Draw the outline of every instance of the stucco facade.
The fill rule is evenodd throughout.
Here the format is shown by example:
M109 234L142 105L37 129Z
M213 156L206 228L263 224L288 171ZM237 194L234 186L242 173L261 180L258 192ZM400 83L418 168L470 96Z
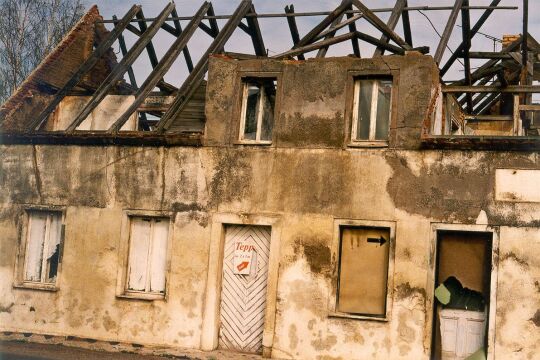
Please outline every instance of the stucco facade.
M272 228L263 344L265 356L288 359L428 359L431 355L437 230L493 233L488 342L488 359L534 359L540 342L540 199L520 199L517 193L538 194L538 188L526 182L513 183L511 175L497 174L502 169L516 169L516 176L534 179L540 167L540 158L537 151L515 151L423 149L420 130L440 78L432 57L411 53L405 56L387 56L371 59L333 58L303 61L239 60L218 56L211 58L206 97L206 125L201 146L150 146L0 145L0 329L6 339L20 333L78 337L151 346L210 349L217 347L224 224L268 225ZM340 224L367 225L385 223L393 229L390 245L387 312L383 319L369 319L335 313ZM130 213L169 215L172 223L167 267L165 299L141 300L122 296L121 279L125 265L127 221ZM16 286L17 263L25 231L25 209L40 208L63 210L65 229L62 258L54 291L23 288ZM387 146L363 147L350 141L354 77L380 74L393 77L392 108ZM278 78L272 143L268 145L247 145L238 143L242 77L268 75ZM515 198L496 192L505 186L516 191Z

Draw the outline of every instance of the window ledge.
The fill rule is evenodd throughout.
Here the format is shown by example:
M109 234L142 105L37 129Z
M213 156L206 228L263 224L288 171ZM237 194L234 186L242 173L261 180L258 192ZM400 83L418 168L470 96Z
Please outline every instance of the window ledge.
M21 289L33 290L44 291L55 292L59 291L59 289L55 284L35 283L22 282L20 283L14 283L12 288Z
M384 140L379 140L381 141L352 141L348 143L348 147L355 148L385 148L389 146L388 141Z
M124 299L142 300L147 301L161 300L165 300L165 294L159 293L151 293L131 292L124 292L126 293L116 295L117 298Z
M329 312L328 315L329 318L343 318L347 319L364 320L370 321L385 322L389 322L389 319L390 320L388 316L384 317L378 317L362 315L358 315L346 313L336 312Z
M272 145L272 141L256 141L242 140L238 140L233 143L236 145L248 145L263 146L267 146Z

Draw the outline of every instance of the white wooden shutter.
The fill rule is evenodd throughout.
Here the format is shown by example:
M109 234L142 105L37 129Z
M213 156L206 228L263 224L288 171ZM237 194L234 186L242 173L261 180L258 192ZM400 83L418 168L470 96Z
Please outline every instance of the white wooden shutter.
M165 288L166 258L169 222L165 219L155 219L153 225L151 259L150 278L150 287L149 291L154 292L164 292Z
M149 246L151 239L151 223L150 219L132 218L131 221L130 247L129 256L128 279L128 290L144 291L146 287L149 255Z

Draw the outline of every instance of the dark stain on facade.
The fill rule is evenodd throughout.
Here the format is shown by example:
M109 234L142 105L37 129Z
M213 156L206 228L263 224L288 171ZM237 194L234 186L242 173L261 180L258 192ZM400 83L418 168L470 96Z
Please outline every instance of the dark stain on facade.
M540 327L540 309L537 309L537 310L534 315L530 320L533 322L536 327Z
M523 269L527 269L529 266L529 265L526 261L519 257L514 253L512 252L508 252L501 257L501 261L503 262L507 260L509 260L513 261L519 265L519 266L525 268Z
M316 274L320 274L326 277L331 277L331 252L329 247L324 243L318 239L310 239L298 238L294 244L294 251L296 256L303 256L307 262L312 273Z
M244 198L248 194L252 171L249 163L245 157L245 153L238 151L226 151L222 153L215 153L214 158L215 162L214 169L214 174L209 185L211 194L211 203L214 204L226 202L230 202Z
M412 297L417 296L418 296L423 299L425 299L426 293L424 288L416 287L411 287L411 285L407 282L402 284L397 285L396 290L396 295L399 300L401 300Z
M11 309L15 304L12 302L10 305L6 306L0 306L0 313L11 313Z

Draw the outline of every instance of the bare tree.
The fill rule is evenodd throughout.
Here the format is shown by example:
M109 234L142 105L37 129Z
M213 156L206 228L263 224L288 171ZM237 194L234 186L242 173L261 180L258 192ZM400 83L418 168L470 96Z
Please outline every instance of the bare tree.
M18 86L56 45L70 28L77 22L84 12L84 0L0 0L0 104L4 102L15 90Z

